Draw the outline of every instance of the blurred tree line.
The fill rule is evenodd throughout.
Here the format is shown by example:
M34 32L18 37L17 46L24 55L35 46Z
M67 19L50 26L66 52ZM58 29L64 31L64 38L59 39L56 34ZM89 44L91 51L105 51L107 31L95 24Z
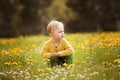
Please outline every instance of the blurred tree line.
M46 34L46 27L49 22L50 21L55 19L56 20L62 21L65 25L65 30L68 32L72 32L91 31L116 31L120 30L120 9L119 4L120 6L120 1L118 0L0 0L0 37L13 37L21 35L36 34L40 33L42 34Z
M72 25L75 26L77 26L71 30L75 31L73 29L78 30L84 30L82 31L86 30L91 31L91 30L93 31L97 30L110 31L115 31L120 30L120 5L119 7L120 3L120 0L68 0L67 5L68 6L74 11L78 13L78 17L73 20L71 20L68 24L68 26ZM83 27L78 27L81 26ZM72 24L73 23L75 24Z

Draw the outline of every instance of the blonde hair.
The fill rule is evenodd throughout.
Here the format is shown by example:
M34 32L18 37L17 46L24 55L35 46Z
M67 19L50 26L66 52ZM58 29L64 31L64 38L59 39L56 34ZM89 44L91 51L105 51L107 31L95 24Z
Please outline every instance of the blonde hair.
M50 33L57 28L59 27L57 26L61 26L60 25L64 27L62 22L56 21L57 20L54 20L50 21L51 22L47 25L47 29L48 35Z

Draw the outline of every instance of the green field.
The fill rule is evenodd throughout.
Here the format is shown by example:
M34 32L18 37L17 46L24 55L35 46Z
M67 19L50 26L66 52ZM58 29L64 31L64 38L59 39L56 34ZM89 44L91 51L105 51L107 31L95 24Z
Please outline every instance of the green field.
M49 38L50 37L41 35L27 36L23 37L22 35L16 38L10 38L4 39L6 38L0 38L0 80L119 80L120 76L120 32L98 32L94 33L86 33L66 34L66 36L65 36L73 47L75 51L74 55L73 56L73 64L67 65L69 64L64 64L64 67L57 66L52 68L48 67L46 62L50 60L43 59L40 55L40 51L41 47L45 41L49 39Z

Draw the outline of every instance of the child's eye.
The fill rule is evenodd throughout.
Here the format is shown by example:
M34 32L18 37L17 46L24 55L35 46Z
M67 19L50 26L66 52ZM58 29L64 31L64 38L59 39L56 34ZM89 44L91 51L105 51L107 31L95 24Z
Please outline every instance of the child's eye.
M65 32L63 31L59 31L59 33Z
M59 31L60 34L62 31Z

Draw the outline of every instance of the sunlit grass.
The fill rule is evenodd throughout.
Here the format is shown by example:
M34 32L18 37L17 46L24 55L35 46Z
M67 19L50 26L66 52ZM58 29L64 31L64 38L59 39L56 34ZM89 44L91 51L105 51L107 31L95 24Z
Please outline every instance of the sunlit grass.
M51 68L47 66L47 61L50 61L42 58L39 53L42 45L43 45L44 41L48 40L50 38L47 36L38 35L36 36L25 36L27 37L20 36L16 38L3 39L2 37L0 40L0 79L3 80L118 80L120 76L120 32L104 32L100 33L82 33L70 34L66 34L66 38L68 39L70 43L73 47L75 51L75 53L73 56L73 64L67 65L69 64L64 63L63 66L65 67L58 66Z

